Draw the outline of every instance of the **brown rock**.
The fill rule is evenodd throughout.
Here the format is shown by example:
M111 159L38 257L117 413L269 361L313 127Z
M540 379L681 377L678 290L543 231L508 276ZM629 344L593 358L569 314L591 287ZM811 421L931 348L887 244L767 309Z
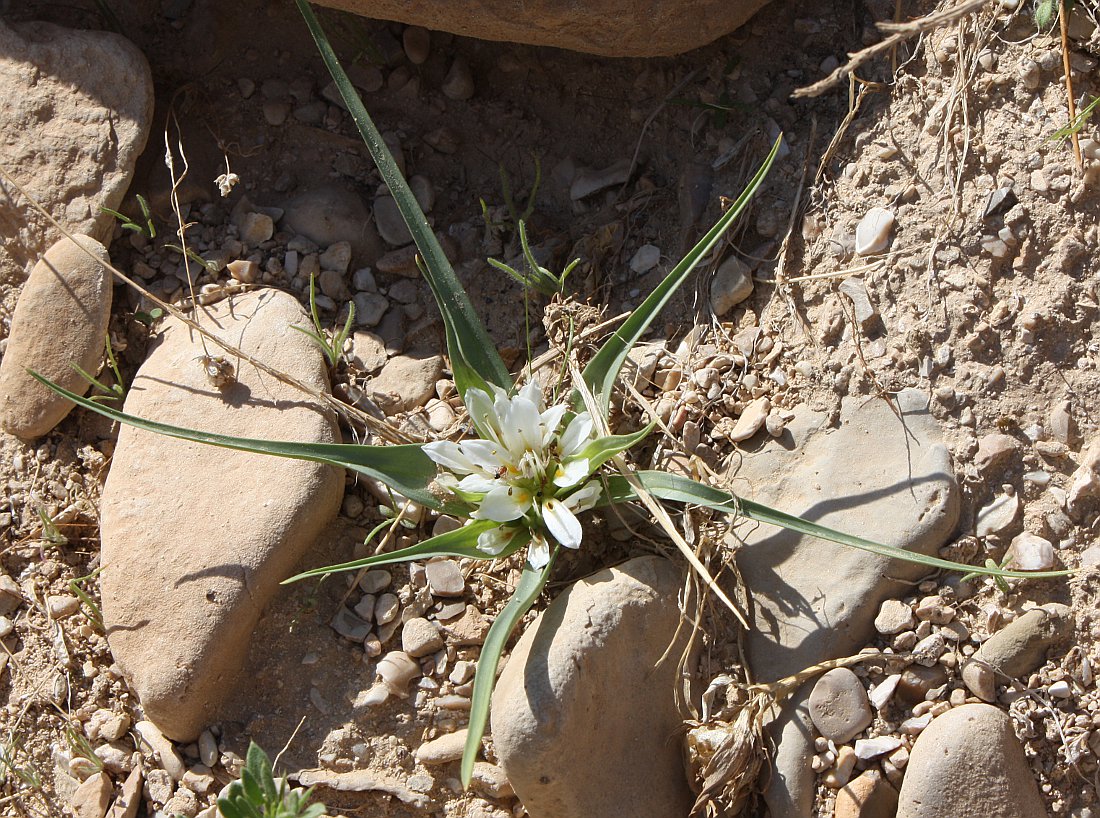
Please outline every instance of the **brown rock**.
M607 56L658 56L678 54L702 46L739 27L767 3L762 0L738 0L729 3L718 0L654 3L637 0L594 0L584 3L564 3L542 0L518 4L509 0L479 0L471 3L451 4L422 0L324 0L322 4L376 19L393 20L479 39L515 42L555 47Z
M263 609L324 524L335 516L343 495L343 477L337 469L309 462L231 451L122 427L102 499L103 609L111 651L140 698L146 714L170 739L191 740L213 720L246 656L249 637ZM207 380L197 337L170 319L130 389L124 408L134 415L171 424L241 436L323 442L340 440L334 418L302 393L241 363L236 382L220 389ZM254 292L212 307L202 320L259 360L269 361L315 387L326 388L326 369L318 347L290 326L309 324L301 305L289 295L271 290Z
M1007 714L988 704L968 704L950 710L937 718L921 733L913 746L899 797L897 818L1037 818L1047 814L1039 789Z
M659 557L640 557L576 583L556 599L524 633L500 677L492 702L492 734L499 761L520 800L532 815L571 818L630 815L634 818L664 818L688 815L693 799L685 781L678 739L683 724L674 702L673 686L678 677L676 660L657 661L668 649L668 657L680 656L688 632L678 628L679 613L674 601L682 579L678 567Z
M424 405L435 392L435 384L443 375L443 360L441 356L416 357L409 355L399 355L389 360L378 374L370 383L369 388L376 402L388 414L415 409Z
M70 800L70 807L75 818L102 818L106 812L113 789L112 781L107 774L102 771L85 780L76 790Z
M105 31L72 30L41 22L24 23L12 27L0 21L0 88L5 89L0 104L0 134L18 136L0 140L0 163L67 229L106 242L111 233L114 218L100 208L118 208L130 183L136 161L145 145L153 114L153 84L145 56L125 38ZM22 280L26 270L62 235L18 195L2 195L0 205L0 295L8 285Z
M877 770L869 770L847 784L838 791L834 807L833 818L894 818L898 802L898 792L882 776Z
M86 236L79 236L79 245L67 238L57 242L34 267L21 293L13 316L6 352L0 364L0 427L17 436L28 439L46 434L70 412L73 404L35 380L26 370L31 369L69 390L84 395L90 387L88 381L72 368L74 364L94 375L103 357L112 299L111 276L107 269L86 254L81 247L87 248L102 262L109 262L107 251L99 242Z

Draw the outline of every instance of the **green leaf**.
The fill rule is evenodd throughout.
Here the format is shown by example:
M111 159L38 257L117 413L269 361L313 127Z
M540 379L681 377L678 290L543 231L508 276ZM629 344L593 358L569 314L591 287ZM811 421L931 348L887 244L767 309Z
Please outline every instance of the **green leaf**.
M616 455L632 447L647 437L652 431L656 425L654 421L636 433L623 435L612 435L594 439L575 455L568 458L566 462L584 458L588 460L590 470L594 471L601 465Z
M760 168L741 194L711 229L685 256L632 314L612 335L587 365L582 374L583 381L595 396L606 416L615 382L630 350L693 270L708 253L741 213L763 182L775 159L782 141L781 134ZM584 405L576 394L573 402L579 411Z
M241 438L183 428L144 419L107 407L70 392L32 371L31 375L45 385L83 407L117 421L147 431L195 442L208 444L230 449L317 462L353 470L379 480L403 496L434 509L448 511L464 508L451 503L442 501L428 489L438 473L436 465L423 451L420 444L384 446L308 443Z
M278 798L278 791L274 783L272 766L269 758L259 745L251 740L246 756L245 772L250 773L259 784L266 799L271 802Z
M636 475L645 489L655 496L665 500L707 507L866 551L885 557L899 559L933 568L994 576L1027 579L1042 579L1072 575L1073 571L1022 571L963 564L865 540L735 496L727 492L681 476L657 471L637 471ZM624 477L616 475L607 478L601 504L607 504L634 499L635 495Z
M253 818L240 808L237 802L233 797L232 789L233 785L231 785L230 795L217 799L218 808L224 818Z
M306 0L295 0L328 69L413 238L424 263L422 269L442 313L457 389L463 396L468 388L484 385L479 381L493 383L507 390L513 387L512 379L445 255L416 200L358 94L340 63L320 24Z
M545 586L558 551L555 546L548 564L541 569L535 569L526 563L514 594L494 621L482 647L476 670L472 696L467 738L461 762L460 775L463 787L468 789L477 757L488 720L492 694L500 658L508 638L521 618L531 607Z
M482 533L499 526L497 522L484 520L474 522L461 528L435 536L405 548L344 563L305 571L286 580L281 584L288 584L310 577L337 572L443 556L464 557L487 560L497 558L477 549L477 537ZM507 553L513 553L520 545L509 546Z

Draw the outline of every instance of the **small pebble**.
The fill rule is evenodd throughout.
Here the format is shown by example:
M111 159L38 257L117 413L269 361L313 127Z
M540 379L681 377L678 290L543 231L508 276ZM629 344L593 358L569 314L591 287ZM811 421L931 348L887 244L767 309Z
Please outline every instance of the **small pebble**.
M426 62L430 54L431 35L427 29L419 26L409 26L404 30L402 40L405 53L410 62L417 66Z
M446 734L423 744L418 747L415 753L416 760L422 764L430 766L446 763L460 759L462 756L466 740L467 730L463 729L450 734Z
M461 596L465 589L465 579L461 569L456 561L451 559L430 561L425 567L429 587L435 596L444 597L454 597Z
M410 620L403 625L401 637L403 650L411 656L418 658L426 656L439 650L445 646L444 640L437 627L425 618L417 617Z
M890 235L895 223L895 216L893 212L884 208L877 207L871 209L860 221L856 230L856 241L855 250L858 255L867 255L881 253L886 249L889 243Z
M848 741L871 724L872 715L866 692L858 677L848 668L836 668L825 673L814 686L809 698L809 713L814 725L822 735L838 744Z
M393 577L389 571L382 569L373 569L366 572L360 580L359 585L360 590L366 594L376 594L390 586Z
M444 95L450 99L458 101L463 101L472 98L475 92L473 76L468 64L461 58L456 58L452 64L443 82L441 89Z
M46 606L50 618L54 620L58 620L66 618L76 613L80 607L80 600L76 596L64 595L57 595L55 596L48 596L46 600Z
M659 248L651 244L645 244L638 248L629 263L631 271L637 274L643 274L653 269L659 263L661 253Z
M1055 557L1053 545L1050 541L1042 537L1027 532L1023 532L1015 537L1010 544L1009 553L1011 557L1009 567L1024 571L1040 571L1049 570L1054 567Z
M888 599L883 602L874 621L875 630L881 634L890 635L899 633L913 627L916 622L911 607L900 600Z

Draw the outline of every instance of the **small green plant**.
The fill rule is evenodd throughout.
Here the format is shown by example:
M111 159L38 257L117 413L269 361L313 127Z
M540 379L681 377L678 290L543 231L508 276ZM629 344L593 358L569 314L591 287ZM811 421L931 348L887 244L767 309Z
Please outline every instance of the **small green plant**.
M203 267L206 271L212 274L218 274L219 268L215 262L204 259L194 250L190 248L185 248L180 245L167 243L163 247L187 258Z
M92 744L84 734L79 725L67 724L62 731L73 756L84 758L93 764L97 770L103 770L105 765L103 760L94 751Z
M78 578L71 579L68 584L71 591L81 602L84 614L98 633L105 633L105 626L100 607L84 588L84 583L91 581L104 569L102 565L89 574Z
M539 265L531 249L527 238L525 222L521 219L518 223L518 233L523 256L527 266L526 271L518 271L504 262L492 258L486 259L490 265L508 274L525 287L531 288L548 297L563 293L567 277L581 260L575 259L569 263L560 275L555 276L550 270Z
M109 366L115 377L115 384L109 385L102 382L75 363L71 364L72 368L77 372L94 387L104 394L93 395L90 399L94 401L117 401L125 398L125 389L123 385L123 381L116 357L113 351L109 333L106 337L105 347Z
M230 784L225 796L218 799L218 809L225 818L317 818L325 813L325 806L319 803L308 804L313 789L304 790L288 788L285 778L275 781L271 763L267 755L255 742L251 742L246 757L246 761L239 780Z
M148 201L140 193L136 197L142 213L143 222L138 222L118 211L104 207L100 210L113 216L121 222L122 229L131 231L148 239L155 238L157 234ZM101 8L110 8L101 3Z
M37 513L41 526L41 539L53 545L64 546L68 544L68 539L59 529L43 506L37 506Z
M32 791L41 792L43 785L43 780L41 775L30 759L25 765L19 762L18 757L24 753L21 737L10 734L7 742L0 742L0 785L12 780L19 782L24 787Z
M531 153L535 170L535 174L531 189L526 198L526 204L522 213L519 210L513 195L511 178L502 161L497 165L500 179L502 196L509 215L509 221L496 222L491 218L488 205L484 198L479 198L483 219L488 230L499 229L512 230L522 222L529 220L534 211L538 192L541 184L541 161L537 154Z
M138 311L134 313L134 319L140 323L144 324L146 327L150 327L164 315L164 310L159 307L155 307L147 312L143 311Z
M343 327L334 334L331 342L321 324L316 302L316 291L315 276L311 273L309 291L310 311L314 329L293 325L292 328L308 336L321 348L330 367L336 367L343 354L343 347L354 325L355 315L355 307L354 302L348 302L348 314Z
M1065 141L1072 138L1075 134L1079 134L1080 132L1089 121L1100 104L1100 96L1093 98L1090 103L1076 113L1072 121L1058 130L1048 138L1048 141Z

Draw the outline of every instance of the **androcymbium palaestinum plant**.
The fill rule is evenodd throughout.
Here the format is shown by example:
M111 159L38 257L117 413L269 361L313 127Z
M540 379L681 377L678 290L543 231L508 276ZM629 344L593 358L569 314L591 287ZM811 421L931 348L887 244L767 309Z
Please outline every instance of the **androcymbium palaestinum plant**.
M526 549L526 561L515 593L494 621L480 653L474 684L467 742L461 766L462 782L468 784L484 733L496 671L508 636L542 591L561 547L580 548L582 536L578 516L591 508L635 500L662 500L704 507L787 528L882 555L916 562L932 567L1016 577L1054 576L1065 572L1026 573L962 565L849 536L740 498L724 490L660 471L633 470L620 455L649 435L652 425L630 435L611 435L607 427L612 393L627 354L670 298L735 220L762 183L780 149L778 139L754 177L722 217L614 333L574 380L571 395L548 406L541 388L532 378L518 389L480 321L409 188L307 3L296 0L323 58L415 240L425 276L441 310L453 379L469 413L471 436L465 440L396 445L309 444L236 438L174 427L134 417L53 387L88 409L149 431L228 448L321 462L349 469L382 481L398 496L465 521L462 527L396 551L306 572L287 581L341 571L442 556L488 560L506 557Z

